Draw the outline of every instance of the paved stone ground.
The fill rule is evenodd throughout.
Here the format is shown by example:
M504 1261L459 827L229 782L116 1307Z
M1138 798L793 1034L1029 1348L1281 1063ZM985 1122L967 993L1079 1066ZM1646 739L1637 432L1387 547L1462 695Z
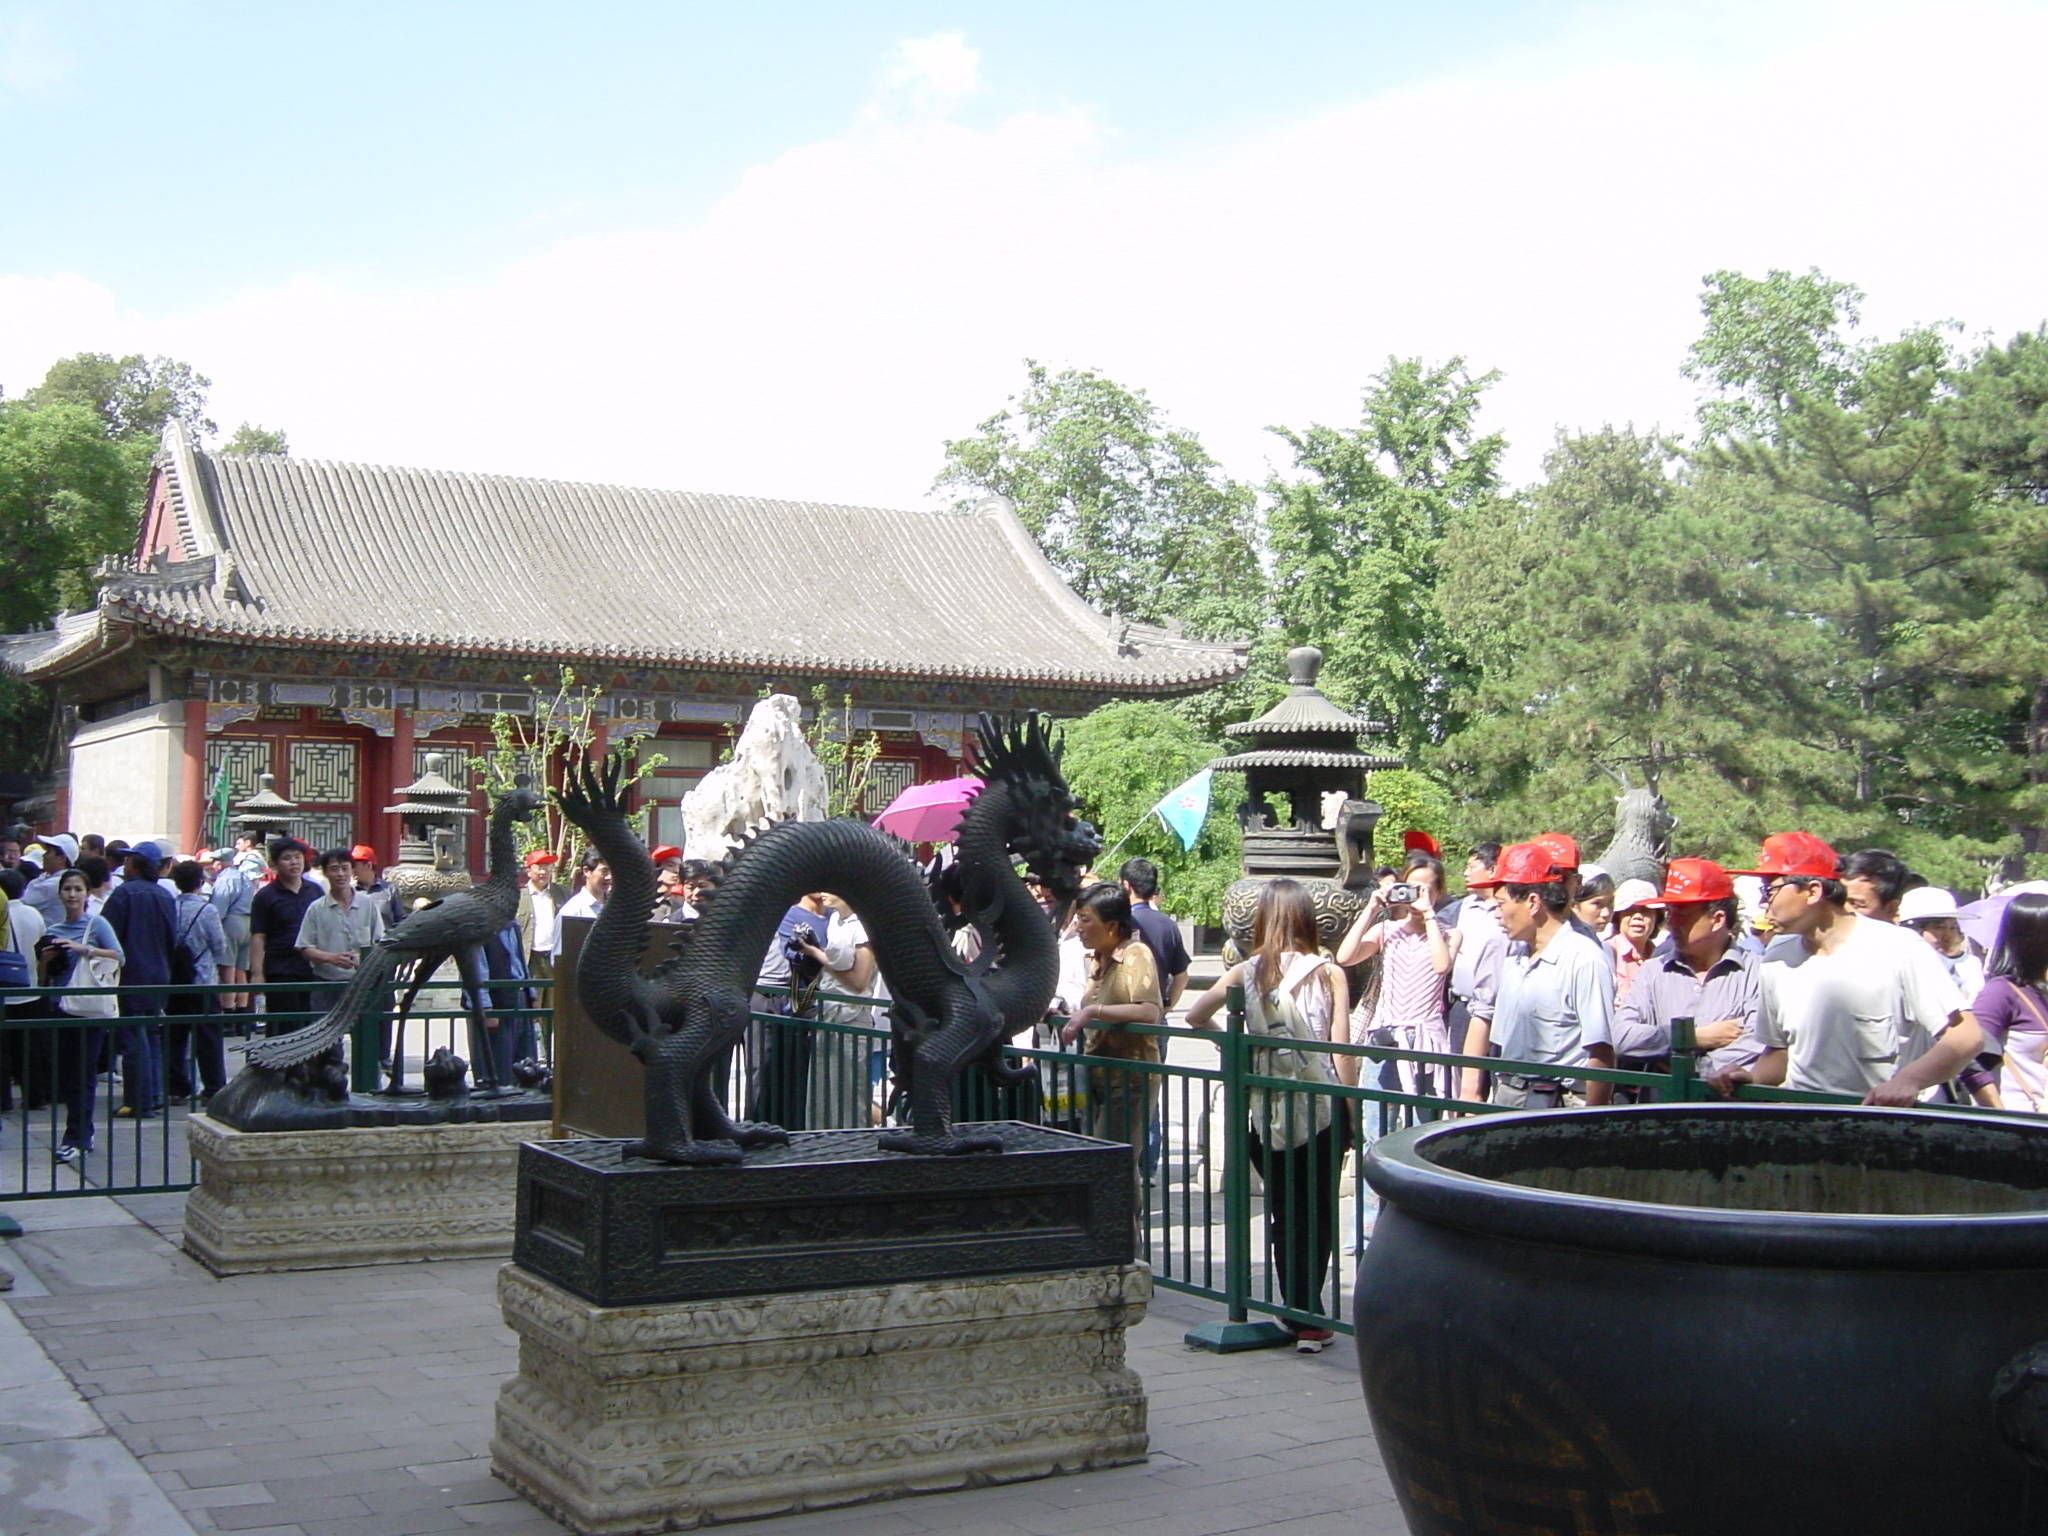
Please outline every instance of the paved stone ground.
M182 1195L22 1203L4 1208L28 1230L0 1251L19 1279L0 1314L0 1531L10 1536L176 1536L219 1529L259 1536L410 1536L474 1530L528 1536L562 1530L489 1476L491 1410L500 1382L515 1369L515 1347L493 1301L494 1261L464 1261L216 1280L175 1249ZM744 1527L759 1536L1059 1536L1089 1530L1132 1536L1214 1536L1253 1530L1303 1536L1398 1536L1405 1530L1366 1423L1348 1339L1316 1358L1268 1350L1220 1357L1184 1347L1180 1335L1217 1308L1161 1291L1147 1321L1130 1334L1130 1359L1150 1390L1152 1453L1149 1465L765 1520Z

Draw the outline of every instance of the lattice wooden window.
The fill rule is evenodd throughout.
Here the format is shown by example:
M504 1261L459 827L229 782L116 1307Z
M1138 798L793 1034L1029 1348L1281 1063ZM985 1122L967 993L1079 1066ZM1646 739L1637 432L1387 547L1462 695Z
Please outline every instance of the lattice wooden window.
M255 794L260 787L259 775L271 771L272 743L266 739L216 737L208 740L206 753L207 783L210 793L221 768L226 765L229 800L237 803Z
M299 741L290 743L290 757L288 798L302 805L353 803L357 795L357 744L349 741Z
M861 813L871 816L879 814L900 793L917 781L917 764L911 761L892 759L878 759L871 765L863 789Z

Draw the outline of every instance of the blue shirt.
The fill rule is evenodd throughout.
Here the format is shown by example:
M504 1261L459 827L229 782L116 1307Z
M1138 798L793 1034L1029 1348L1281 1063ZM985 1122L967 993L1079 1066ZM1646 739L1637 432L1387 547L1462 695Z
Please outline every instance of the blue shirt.
M101 915L120 940L125 957L122 980L124 986L162 985L170 982L170 951L175 938L176 900L153 881L127 880L109 895ZM124 994L123 1003L131 1010L147 1013L160 1010L165 1002L161 993Z
M1569 925L1560 928L1540 954L1531 955L1519 945L1504 961L1490 1038L1506 1060L1562 1067L1585 1065L1590 1046L1611 1044L1615 983L1610 958L1602 953L1604 947Z

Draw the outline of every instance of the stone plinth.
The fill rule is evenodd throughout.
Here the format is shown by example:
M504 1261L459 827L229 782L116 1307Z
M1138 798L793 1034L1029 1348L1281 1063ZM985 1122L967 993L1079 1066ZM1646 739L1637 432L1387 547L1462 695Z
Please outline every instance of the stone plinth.
M600 1306L620 1306L923 1280L1093 1268L1131 1262L1135 1239L1130 1149L1120 1144L1012 1121L961 1126L1001 1136L1002 1154L936 1158L880 1151L875 1130L793 1132L788 1145L754 1149L740 1166L682 1167L632 1158L621 1140L571 1140L529 1145L520 1152L516 1260L527 1269Z
M521 1142L544 1133L545 1127L526 1122L243 1133L196 1114L187 1123L199 1180L185 1203L183 1247L217 1274L368 1265L433 1258L506 1256L513 1248L517 1157Z
M498 1281L504 1317L520 1338L520 1370L498 1397L492 1468L523 1495L585 1536L649 1532L1142 1461L1147 1453L1146 1404L1140 1380L1124 1364L1124 1329L1142 1318L1151 1290L1149 1271L1128 1265L613 1307L588 1302L513 1263Z

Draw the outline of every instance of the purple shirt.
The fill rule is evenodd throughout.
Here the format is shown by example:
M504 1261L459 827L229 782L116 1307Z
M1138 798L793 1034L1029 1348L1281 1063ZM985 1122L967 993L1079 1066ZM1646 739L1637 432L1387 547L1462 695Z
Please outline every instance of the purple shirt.
M1759 959L1754 953L1733 946L1702 975L1694 971L1672 948L1662 948L1643 964L1618 1011L1614 1045L1618 1057L1651 1058L1667 1056L1671 1049L1671 1020L1690 1016L1699 1025L1733 1018L1742 1021L1744 1033L1732 1043L1705 1055L1698 1067L1707 1076L1753 1062L1764 1050L1754 1033L1760 1006Z

